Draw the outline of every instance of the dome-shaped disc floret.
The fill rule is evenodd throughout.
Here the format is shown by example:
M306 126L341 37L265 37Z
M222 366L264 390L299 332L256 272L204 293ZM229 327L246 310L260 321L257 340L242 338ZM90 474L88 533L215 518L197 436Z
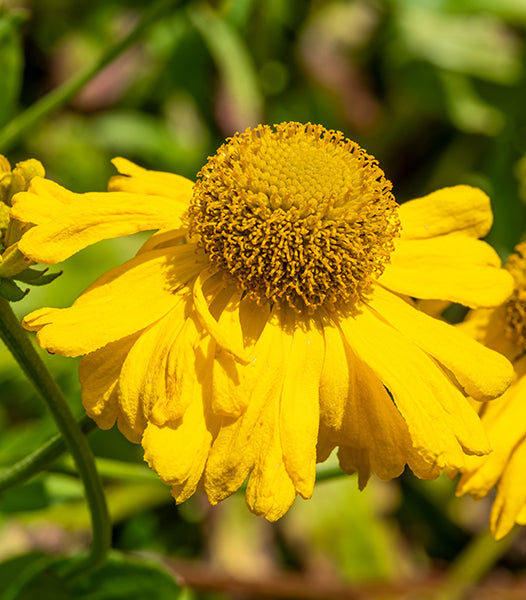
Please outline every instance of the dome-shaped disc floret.
M282 123L273 127L262 125L233 136L208 161L198 174L189 213L190 231L200 241L214 269L227 271L247 295L261 304L269 302L288 305L298 311L312 312L323 305L333 308L356 302L369 287L371 280L380 276L393 248L393 240L400 228L392 187L374 158L339 132L328 130L318 124Z

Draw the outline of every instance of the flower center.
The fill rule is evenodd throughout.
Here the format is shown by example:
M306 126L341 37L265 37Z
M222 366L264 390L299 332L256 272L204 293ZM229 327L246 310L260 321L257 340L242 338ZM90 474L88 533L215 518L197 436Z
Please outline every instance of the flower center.
M268 302L286 304L299 312L312 312L323 304L333 308L357 301L370 286L371 280L381 275L393 249L393 240L400 228L392 187L374 158L340 132L326 130L323 126L290 122L273 126L261 125L229 138L208 161L198 174L189 211L190 233L197 235L214 268L226 270L246 293L261 304Z
M522 351L526 351L526 241L517 245L514 250L514 253L509 256L505 264L505 268L510 272L514 279L515 283L514 290L511 296L505 305L506 317L506 334L517 346Z

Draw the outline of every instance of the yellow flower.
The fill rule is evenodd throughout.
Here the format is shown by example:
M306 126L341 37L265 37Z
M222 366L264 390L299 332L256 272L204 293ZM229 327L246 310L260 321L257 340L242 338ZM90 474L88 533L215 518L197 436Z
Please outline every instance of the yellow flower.
M23 225L11 217L11 205L13 196L19 192L27 190L33 177L43 177L45 173L43 166L37 159L31 159L17 163L13 170L4 155L0 155L0 296L11 301L17 301L24 297L28 290L22 291L13 280L17 280L35 285L41 285L49 282L56 278L59 274L45 274L47 270L43 271L37 271L28 268L33 262L18 250L18 241L30 225Z
M504 354L512 361L515 369L515 380L507 391L499 398L480 406L481 419L488 433L493 451L488 457L470 457L462 471L457 492L459 496L468 492L478 499L487 495L496 486L497 494L493 504L490 520L491 531L498 540L504 537L512 528L515 523L526 525L526 487L524 481L524 474L526 467L526 242L517 246L504 265L514 278L515 286L512 296L496 309L479 309L472 312L460 327L482 342Z
M489 450L485 433L464 392L480 400L496 397L509 385L513 371L507 360L451 326L416 310L412 298L439 298L472 306L496 306L512 292L512 280L491 248L477 238L486 234L492 221L489 199L479 190L459 185L398 206L377 161L340 133L312 124L287 123L258 127L230 138L199 172L196 184L177 175L148 171L120 158L113 162L122 175L112 178L108 193L74 194L43 178L15 198L14 215L23 222L35 223L21 241L21 250L34 261L57 262L99 240L143 230L158 230L131 260L103 275L67 309L41 308L25 318L26 327L37 332L40 346L67 356L83 355L80 370L84 408L103 430L116 424L131 441L142 443L147 461L171 487L177 503L203 488L214 505L236 491L250 475L246 495L250 510L273 521L284 515L298 493L307 499L313 491L316 462L325 460L336 446L343 470L358 473L361 487L373 472L384 481L399 475L407 464L420 477L435 477L443 467L462 468L467 454L486 454ZM39 209L55 202L53 217Z

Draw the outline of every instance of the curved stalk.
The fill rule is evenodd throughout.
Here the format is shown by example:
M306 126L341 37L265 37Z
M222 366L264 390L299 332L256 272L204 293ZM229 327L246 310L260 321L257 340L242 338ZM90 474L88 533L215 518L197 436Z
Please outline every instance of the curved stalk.
M72 576L99 568L105 561L110 548L111 536L111 524L102 484L97 471L93 454L83 433L63 396L61 391L32 344L27 333L23 328L6 300L0 298L0 336L28 378L36 388L45 402L54 419L67 447L73 458L84 487L86 499L90 510L92 525L92 543L88 556L79 561L75 561L65 575Z

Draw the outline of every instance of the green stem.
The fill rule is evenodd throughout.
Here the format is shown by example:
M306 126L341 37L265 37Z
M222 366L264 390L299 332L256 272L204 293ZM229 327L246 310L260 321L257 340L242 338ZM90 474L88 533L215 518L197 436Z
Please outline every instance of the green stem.
M166 490L166 486L156 473L145 465L104 458L97 458L97 464L98 470L101 477L120 481L135 483L158 484ZM69 457L65 457L57 464L53 465L50 471L60 473L71 474L73 465Z
M110 549L111 537L111 524L103 488L96 468L94 456L85 437L54 379L53 379L7 301L0 298L0 336L29 379L39 391L54 419L68 449L74 460L85 489L85 493L91 516L93 537L89 555L81 561L76 562L66 574L72 576L82 572L90 571L102 566Z
M151 24L155 22L166 12L176 4L178 0L160 0L153 4L136 26L129 34L109 48L90 66L75 77L58 87L36 102L8 123L0 133L0 148L4 154L24 133L35 125L40 120L61 107L81 90L88 82L127 48L135 42Z
M460 600L466 597L467 592L481 580L507 551L515 540L521 529L516 528L503 539L496 541L489 531L485 531L470 542L453 564L442 587L434 600Z
M63 438L60 434L56 434L40 447L32 453L10 466L5 468L0 473L0 493L9 488L22 482L26 481L47 467L62 454L66 451L66 446ZM96 425L89 417L85 416L77 423L84 434L89 433L95 429Z

